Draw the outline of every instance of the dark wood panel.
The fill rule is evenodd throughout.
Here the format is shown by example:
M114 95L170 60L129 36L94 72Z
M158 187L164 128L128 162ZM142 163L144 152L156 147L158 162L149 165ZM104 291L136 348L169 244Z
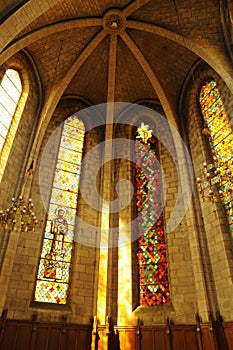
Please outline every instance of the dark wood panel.
M155 328L154 333L154 349L157 350L163 349L167 349L166 343L167 345L167 340L169 340L169 335L166 334L166 330L156 330ZM168 349L169 350L169 347Z
M6 326L4 332L2 341L0 345L1 346L0 348L1 350L8 349L14 349L16 342L17 333L17 329L15 325L11 325L7 323L6 322Z
M23 325L18 327L17 341L16 342L15 349L13 350L29 350L30 344L31 334L32 330L31 325Z
M77 331L74 329L66 329L66 330L63 336L63 349L70 350L76 349L76 347Z
M30 342L32 329L30 324L20 324L14 323L16 324L10 324L6 323L6 327L4 331L3 337L1 345L1 349L24 350L29 350L30 346Z
M184 330L185 345L186 349L191 350L197 350L198 348L198 344L197 337L196 328L192 329L190 329Z
M146 349L155 350L155 344L154 333L152 329L141 329L141 348L142 350Z
M48 347L44 350L59 350L60 348L61 341L61 337L62 333L61 332L61 328L50 328L49 330L49 334L48 339L49 339L48 343Z
M224 332L227 345L228 349L229 350L233 350L233 322L228 322L230 323L223 323L223 328Z
M172 349L175 350L186 350L185 343L184 334L182 330L180 329L172 329Z
M90 349L91 343L91 334L90 329L86 328L82 329L79 329L78 346L75 350L86 350Z
M47 349L48 339L48 331L47 327L43 326L45 327L38 327L36 333L35 346L35 350L39 350L43 349L45 350Z
M147 327L145 326L135 327L131 326L125 327L111 327L111 333L106 335L106 329L103 325L98 328L98 342L96 343L95 350L189 350L233 350L233 322L221 323L217 323L212 324L208 323L200 325L200 332L197 332L197 327L194 325L180 325ZM6 320L4 326L0 327L1 336L0 341L0 350L91 350L91 327L87 325L70 325L63 321L59 324L41 323L36 320L32 321L26 321ZM0 326L4 324L1 321Z
M216 342L215 335L212 331L209 324L205 324L207 325L201 325L202 340L203 348L205 350L218 350L217 347ZM221 350L226 350L224 349L218 349Z

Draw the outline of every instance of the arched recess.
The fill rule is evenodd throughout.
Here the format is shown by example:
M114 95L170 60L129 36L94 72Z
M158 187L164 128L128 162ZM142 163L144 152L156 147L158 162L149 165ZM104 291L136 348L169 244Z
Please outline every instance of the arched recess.
M225 210L221 202L202 201L201 195L196 184L194 191L194 198L188 218L188 229L190 238L190 242L194 248L192 257L194 269L200 271L195 276L196 291L200 290L200 295L203 294L203 300L205 300L206 305L199 305L200 310L206 318L208 310L212 312L220 312L224 319L230 317L230 307L231 302L228 296L228 283L232 283L232 267L233 246ZM181 103L184 132L187 136L191 154L195 176L203 178L203 162L209 163L213 162L207 136L202 132L204 128L204 123L199 102L199 95L202 87L207 81L212 80L216 81L220 91L223 100L227 115L230 117L232 113L231 98L231 93L221 77L206 64L200 62L193 69L185 84L182 94ZM220 268L224 263L224 269Z
M41 209L41 219L43 219L43 223L36 233L39 244L38 243L36 255L39 260L41 252L41 245L43 245L43 237L49 211L49 205L50 191L53 181L53 170L56 166L56 159L57 145L56 141L59 141L59 131L64 122L71 116L76 116L81 119L85 125L85 138L83 152L83 158L82 169L80 177L79 191L75 221L75 229L73 247L73 254L70 269L69 289L67 303L55 303L58 310L68 310L67 307L74 308L74 312L70 317L76 321L82 323L84 318L88 322L89 315L93 313L96 288L94 286L98 277L98 230L100 226L99 212L86 199L94 198L89 189L90 189L94 179L91 175L95 173L96 168L100 167L101 161L101 154L88 162L84 161L86 155L94 148L103 141L105 129L102 122L97 125L93 125L92 116L99 120L101 119L100 112L85 99L79 96L71 95L67 95L62 97L51 119L46 131L45 136L41 143L38 165L36 168L35 178L39 180L39 192L36 196L37 203ZM31 308L37 307L43 309L44 305L43 300L31 301ZM96 188L99 194L101 190L100 170L96 178ZM34 182L32 190L35 192L38 185L37 181ZM89 226L96 228L94 233L87 230ZM34 296L34 290L30 290L30 299L33 300ZM35 271L33 278L33 285L35 285L35 277L38 271ZM58 131L58 137L55 136ZM84 289L86 290L84 298ZM83 309L83 313L79 310Z
M9 157L9 161L7 162L0 186L3 209L7 208L11 202L12 197L16 198L22 193L22 189L25 189L24 195L29 195L31 182L29 175L26 171L31 163L30 153L32 144L35 136L35 131L38 121L38 116L40 112L40 100L41 92L37 72L31 60L25 53L22 52L17 54L6 62L3 67L3 71L9 68L17 70L22 78L23 95L24 99L19 109L22 114L13 141ZM1 308L8 296L7 292L8 287L11 283L12 271L16 262L14 259L16 255L19 242L22 242L22 232L5 230L2 233L1 247L3 251L3 255L0 283L2 292L1 295Z
M62 93L66 88L74 75L76 73L88 56L101 41L102 41L106 34L104 30L95 37L95 38L85 49L70 69L66 76L61 83L52 89L50 99L47 106L45 107L43 112L42 112L43 128L42 133L45 130L46 124L51 116L54 109L60 98ZM159 93L159 97L161 100L161 102L165 109L167 119L172 123L176 124L173 110L153 71L141 52L138 49L135 43L133 43L129 36L125 33L120 33L123 39L129 47L129 48L135 56L142 68L145 72L153 87L156 93L160 92ZM184 200L184 205L186 208L189 203L190 186L192 186L192 181L190 182L184 177L187 176L187 164L189 165L187 154L184 149L184 145L183 145L176 128L173 128L171 123L172 134L174 139L176 139L175 144L177 154L179 154L177 161L180 177L182 180L183 187L186 186L185 195L183 192ZM172 219L175 225L176 216L175 218L175 214ZM192 178L189 173L189 179L193 179ZM171 230L173 225L171 224ZM186 193L188 194L186 198ZM62 85L63 91L61 88ZM45 113L47 115L43 115Z
M1 116L0 149L1 158L0 159L1 163L1 167L0 180L1 180L6 165L10 150L15 134L13 131L14 129L16 132L20 119L22 113L17 113L16 110L19 105L23 93L22 86L22 81L20 76L17 70L11 68L4 71L3 77L1 81L1 93L0 97L1 103ZM20 116L17 119L17 114Z
M74 76L78 71L87 58L104 38L106 35L104 31L101 31L85 48L82 52L69 70L67 74L60 83L56 84L56 86L52 86L48 99L44 105L42 109L38 126L37 132L34 139L34 143L32 147L32 153L36 157L40 148L40 144L46 131L46 130L55 110L65 91ZM98 117L100 115L97 113Z
M176 269L176 264L180 263L181 256L176 255L174 244L174 238L183 237L179 241L179 248L185 251L186 266L184 274L192 274L191 262L189 246L185 233L185 220L182 222L182 226L177 227L173 233L169 233L164 236L167 244L168 267L170 272L169 280L171 284L171 305L151 305L150 307L144 306L139 306L137 252L137 241L136 208L136 200L131 198L127 186L125 182L125 189L120 196L118 187L118 193L114 194L119 196L119 203L125 203L128 192L128 201L126 206L120 211L113 215L114 224L119 224L119 234L118 239L120 244L117 248L118 266L113 265L114 275L117 275L118 289L118 312L117 316L118 324L122 324L128 318L133 317L139 317L145 325L153 319L156 322L161 322L165 315L175 319L175 314L179 315L183 306L180 304L180 300L186 300L187 305L193 303L193 308L196 302L195 297L190 301L190 296L186 299L185 293L180 286L176 285L178 278L180 284L182 278L178 277L179 273ZM131 142L134 143L134 130L137 124L140 128L141 122L146 115L150 120L156 124L156 115L152 108L161 111L161 107L157 101L148 101L144 100L142 104L146 105L145 109L138 105L133 104L130 109L124 109L117 118L117 122L114 126L114 136L132 141L128 143L129 148L123 147L116 151L123 157L122 158L115 156L115 180L113 186L117 186L122 180L126 180L134 185L134 195L136 191L135 184L135 160L132 156L134 149L130 148ZM164 198L164 213L165 225L169 220L170 216L175 204L178 190L175 165L169 153L164 145L159 140L159 150L161 154L160 164L163 172L164 190L169 189L169 193L164 194L164 197L168 196L168 199ZM131 244L127 244L126 230L120 226L131 222ZM171 138L171 133L166 129L166 138ZM132 258L132 264L128 261ZM174 294L172 288L177 291ZM170 189L172 186L172 196Z
M41 106L40 104L41 96L41 85L34 62L26 52L22 53L18 53L4 64L2 72L8 69L14 69L19 73L22 83L22 94L19 103L15 112L15 116L16 120L13 119L13 126L14 132L10 133L8 142L12 144L11 149L11 156L15 156L18 160L14 167L17 172L17 166L20 167L19 175L17 184L12 187L15 196L19 195L20 188L22 184L25 171L30 162L29 155L31 146L34 138ZM4 183L7 179L9 186L9 181L11 181L8 175L7 164L6 169L2 180ZM9 196L14 194L9 192ZM19 132L18 130L23 130L23 132ZM34 94L35 90L37 94Z
M44 186L44 181L43 166L46 166L46 156L49 155L50 150L46 149L46 145L53 141L53 136L56 141L56 130L60 128L65 120L72 115L78 116L83 121L86 132L84 150L84 155L88 152L89 148L93 147L92 143L94 144L103 141L104 129L103 117L98 109L94 106L92 106L91 102L81 96L73 95L64 95L59 102L49 123L45 132L45 134L38 130L39 138L37 148L38 146L37 152L39 152L39 161L36 167L37 174L40 175L40 192L45 210L47 210L49 203L47 193L47 185ZM52 184L52 174L48 174L47 179L50 189ZM98 135L97 141L93 140L91 143L91 137L92 131L94 136L96 131ZM54 168L56 164L52 163L50 167ZM55 156L51 155L55 160ZM96 139L95 135L94 139Z
M55 132L59 134L58 144L54 138L52 145L56 150L55 161L55 168L53 172L53 180L51 190L50 190L48 211L42 248L35 289L34 301L62 305L67 304L70 281L70 270L72 261L75 232L75 221L79 195L79 186L82 169L82 162L84 146L85 127L83 121L75 115L67 117L62 124L59 131Z

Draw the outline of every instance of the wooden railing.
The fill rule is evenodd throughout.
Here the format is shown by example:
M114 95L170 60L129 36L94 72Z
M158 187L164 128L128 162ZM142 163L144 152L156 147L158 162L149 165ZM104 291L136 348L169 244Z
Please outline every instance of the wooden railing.
M78 349L83 350L89 350L91 346L91 325L75 325L67 324L64 316L60 323L50 323L38 322L35 315L31 321L5 320L5 326L2 330L2 336L0 335L0 350L74 350Z
M168 318L165 324L148 327L141 324L140 319L137 326L121 326L111 325L110 321L103 325L98 325L97 321L90 325L80 325L67 323L66 317L63 316L60 323L52 323L38 322L36 314L30 321L20 320L13 320L7 319L7 310L4 310L0 319L0 350L106 350L233 350L233 322L222 322L221 318L213 320L210 314L209 322L202 323L199 315L196 315L196 324L190 325L173 325Z

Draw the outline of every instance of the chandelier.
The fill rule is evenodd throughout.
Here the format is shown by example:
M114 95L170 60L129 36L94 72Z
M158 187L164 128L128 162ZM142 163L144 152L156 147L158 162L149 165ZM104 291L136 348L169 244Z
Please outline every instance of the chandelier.
M10 204L6 210L0 210L0 224L4 229L22 231L26 232L29 231L35 231L35 228L38 223L34 210L34 205L30 197L21 195L17 198L13 197ZM27 171L27 175L25 181L27 183L28 178L33 172L33 161L31 165Z
M231 169L232 167L232 160L223 161L219 161L216 157L213 157L213 163L206 164L208 163L204 162L203 165L203 178L198 177L197 180L198 188L203 201L207 201L209 200L213 202L218 202L222 201L224 204L228 204L233 198L233 181Z
M0 222L5 229L14 230L18 230L26 232L27 231L34 231L38 221L34 212L34 205L31 198L28 199L28 201L24 201L23 196L19 196L18 199L12 198L12 202L10 206L4 211L0 210Z

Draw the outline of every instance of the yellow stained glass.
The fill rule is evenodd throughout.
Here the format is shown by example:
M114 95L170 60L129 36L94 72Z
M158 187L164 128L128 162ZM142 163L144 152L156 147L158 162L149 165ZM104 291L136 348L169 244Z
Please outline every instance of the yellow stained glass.
M82 153L79 151L81 150L75 151L61 147L59 152L58 159L60 160L67 161L73 164L80 164L81 162L82 157ZM82 142L81 140L80 142Z
M66 218L68 225L74 225L74 220L76 212L76 208L67 208L70 209L66 211ZM55 217L58 209L58 205L56 204L50 203L49 213L48 218L47 225L50 225L50 221Z
M64 205L64 202L66 206L74 208L76 207L77 197L77 193L76 193L65 191L59 188L54 188L52 194L51 198L51 202L54 203L58 204L60 207Z
M50 202L41 255L38 271L34 300L38 302L42 302L60 304L66 304L68 290L74 235L78 193L81 167L83 144L85 131L83 122L79 120L77 116L71 116L64 123L58 155L58 160L56 166Z
M200 94L199 100L203 117L204 118L205 126L209 131L209 137L211 149L214 159L218 166L222 180L220 188L224 202L232 234L233 236L233 209L232 205L233 183L233 136L231 128L228 122L226 114L220 94L220 92L215 81L211 80L203 85ZM225 172L228 168L228 173Z
M8 69L5 73L0 85L0 134L1 138L0 143L0 151L1 151L8 133L14 114L22 92L22 86L20 77L17 71L12 69Z
M76 164L73 164L66 161L58 160L57 165L57 169L66 171L72 173L80 173L80 165Z
M54 186L56 186L68 191L77 192L78 188L79 176L79 174L61 170L57 168L55 173L54 182Z

